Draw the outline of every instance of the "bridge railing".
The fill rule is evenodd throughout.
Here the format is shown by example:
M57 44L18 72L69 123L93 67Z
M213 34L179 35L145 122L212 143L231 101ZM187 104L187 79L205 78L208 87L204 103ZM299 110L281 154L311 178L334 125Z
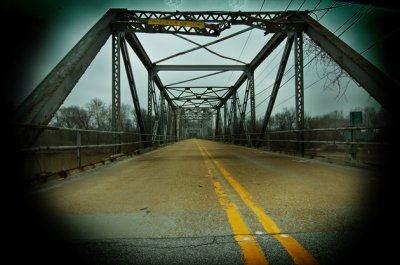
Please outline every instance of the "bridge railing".
M154 141L152 141L152 135L146 135L146 141L143 141L140 133L128 132L118 132L65 128L47 126L21 125L16 125L16 134L21 136L17 141L17 146L16 151L18 158L21 162L23 174L32 178L37 179L37 177L46 178L54 174L62 174L66 175L75 170L82 170L87 167L93 167L99 164L105 164L111 162L120 157L135 155L157 147L161 145L165 145L176 141L176 137L161 135L157 135ZM114 139L118 139L117 144ZM25 132L20 134L21 131Z
M351 162L359 162L369 164L379 165L385 163L385 154L389 144L385 139L388 139L387 131L383 128L357 127L345 127L341 128L323 128L299 130L283 130L267 131L259 146L260 133L249 134L252 140L251 146L256 146L260 148L272 151L281 152L292 154L299 154L298 145L301 142L304 146L304 156L325 158L332 161ZM213 140L241 145L250 145L247 137L243 134L235 135L221 135L213 138ZM303 140L298 140L299 133L303 133Z

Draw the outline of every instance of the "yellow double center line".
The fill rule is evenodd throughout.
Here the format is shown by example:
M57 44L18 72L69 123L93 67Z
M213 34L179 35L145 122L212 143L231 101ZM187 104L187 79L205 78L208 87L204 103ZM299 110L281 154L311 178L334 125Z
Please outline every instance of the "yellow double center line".
M282 230L255 202L252 197L242 185L238 182L232 176L219 161L214 159L206 149L206 148L197 143L197 144L210 173L211 168L207 163L207 156L215 165L227 181L239 195L240 197L247 207L251 209L262 225L265 231L272 235L287 251L295 263L299 265L319 264L312 255L298 242L294 238L287 234L282 234ZM219 192L221 188L215 190L219 197L220 203L223 207L224 205L231 226L234 233L236 235L238 231L242 231L242 234L250 234L250 230L249 230L240 216L237 207L226 199L227 195L222 196L226 201L222 204ZM257 263L253 263L252 255L259 255L260 248L254 237L250 239L255 241L252 245L252 251L247 250L247 245L241 245L241 241L236 240L241 248L246 264L268 264L264 257L263 263L261 263L262 259L257 256ZM229 208L234 209L235 214L227 213ZM258 252L254 251L258 247ZM215 182L213 187L216 187ZM225 207L227 206L231 205L231 207Z
M213 179L214 173L213 166L209 162L205 153L207 151L197 143L198 147L206 165L208 170L208 175L213 183L214 189L217 195L219 203L223 207L225 211L236 241L241 249L245 262L245 264L252 265L252 264L257 265L268 264L262 250L258 244L255 237L251 233L249 229L246 225L244 221L241 217L239 211L237 207L234 203L230 201L227 194L223 190L222 185L220 182Z

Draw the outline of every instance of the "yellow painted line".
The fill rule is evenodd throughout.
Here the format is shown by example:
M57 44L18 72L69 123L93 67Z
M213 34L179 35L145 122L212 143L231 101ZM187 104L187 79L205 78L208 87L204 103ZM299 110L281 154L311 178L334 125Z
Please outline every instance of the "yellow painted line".
M294 238L287 234L281 234L282 230L259 206L257 206L249 192L238 182L234 178L225 168L219 161L214 159L211 154L207 151L205 147L201 147L204 151L214 163L218 169L222 174L225 178L235 190L243 201L255 214L265 230L269 233L272 234L275 239L279 241L281 245L285 248L296 264L301 265L313 265L318 264L317 260L298 242Z
M147 23L147 24L152 25L172 26L180 26L196 28L205 28L205 24L204 22L190 21L181 20L163 19L149 19Z
M260 247L255 238L251 233L249 229L241 217L237 207L234 203L229 200L228 195L224 191L221 183L212 179L214 175L213 169L210 163L208 162L206 154L204 152L197 143L199 149L208 170L208 175L212 182L220 204L225 211L235 239L241 250L246 265L257 265L268 264L268 263Z

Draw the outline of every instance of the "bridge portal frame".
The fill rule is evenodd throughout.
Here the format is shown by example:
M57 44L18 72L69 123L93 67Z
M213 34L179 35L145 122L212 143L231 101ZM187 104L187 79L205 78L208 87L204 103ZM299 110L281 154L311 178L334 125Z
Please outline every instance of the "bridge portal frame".
M244 110L250 93L250 131L246 134L255 133L255 119L254 72L261 63L287 38L287 43L264 119L264 122L258 143L262 141L280 84L292 43L294 41L296 108L296 129L302 129L304 125L304 91L302 45L304 32L318 45L380 104L393 114L396 108L391 99L395 98L400 85L364 58L336 36L311 17L305 11L269 12L165 12L119 9L110 9L80 40L20 105L15 113L15 121L22 124L47 125L55 113L65 100L98 52L111 35L113 39L113 48L112 71L113 76L112 97L113 130L118 130L120 101L120 61L119 57L122 52L136 114L138 126L144 138L146 132L152 132L152 143L159 131L158 124L160 115L164 123L165 109L164 104L157 104L156 86L159 92L160 103L167 102L169 109L175 113L173 117L178 118L177 110L187 108L199 108L205 106L219 114L221 108L224 108L224 126L231 126L231 139L234 143L237 130L237 109ZM218 54L215 55L241 63L241 65L162 65L161 62L201 48L210 51L207 47L254 28L259 29L272 36L249 64ZM214 74L230 71L242 71L241 75L232 86L228 87L220 97L216 97L214 101L193 92L193 98L186 97L186 103L181 106L168 90L172 85L164 85L157 73L161 71L188 71L218 71ZM173 34L199 46L152 63L136 34L136 33L160 33ZM143 122L131 65L127 52L127 42L148 71L148 115L151 123L146 128ZM182 35L198 35L214 37L219 36L221 32L228 29L233 25L245 25L249 28L206 44L201 45L183 37ZM247 81L249 90L242 106L238 103L237 90ZM304 154L304 147L301 143L302 135L298 135L299 144L298 151ZM241 112L240 116L242 126L246 126L246 117ZM227 113L227 101L231 101L230 113ZM156 118L153 124L150 118L154 110ZM177 120L172 124L181 124ZM224 135L228 128L223 128ZM210 75L195 78L200 79ZM219 127L219 117L216 122Z

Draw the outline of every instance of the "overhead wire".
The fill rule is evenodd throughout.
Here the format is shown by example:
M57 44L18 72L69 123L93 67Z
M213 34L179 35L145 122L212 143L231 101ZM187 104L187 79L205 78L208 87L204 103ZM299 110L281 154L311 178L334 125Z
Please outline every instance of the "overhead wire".
M251 35L253 29L251 29L247 37L245 42L239 55L238 60L240 60L245 48L246 47ZM230 81L233 75L233 73L232 71L226 83L227 86ZM266 1L267 0L263 0L262 4L259 11L262 11L263 8Z
M366 14L374 7L371 6L362 14L354 21L340 34L337 36L339 37L347 31ZM294 97L296 95L292 95L276 105L276 107L281 105L286 102L290 99ZM311 60L306 63L303 67L305 67L311 63L319 54L316 54ZM281 87L283 86L291 80L294 76L293 74L287 81L280 86ZM320 81L326 77L324 76L317 81ZM315 82L311 84L313 85L317 82ZM311 87L312 86L308 86L307 89ZM334 31L337 32L337 31L338 30ZM306 91L306 88L305 89Z
M204 48L228 39L246 32L250 30L252 30L252 28L246 28L246 29L238 31L234 33L227 36L223 37L211 42L207 43L203 45L198 45L200 46L196 47L186 50L182 52L177 53L154 62L154 64L158 64L159 63L176 57L179 56Z
M362 54L363 54L372 48L379 43L384 41L391 36L399 31L400 31L400 28L396 28L396 29L390 32L383 37L381 38L377 41L371 44L365 49L361 52L359 53Z
M177 34L172 34L175 35L175 36L187 41L200 47L203 48L209 52L221 58L228 59L226 60L231 60L242 64L246 64L245 62L229 57L223 55L213 51L196 42L191 40L188 38L181 36Z
M282 45L280 49L276 54L271 60L260 73L256 79L256 81L260 77L262 73L264 73L267 68L268 70L269 64L270 66L275 59L282 51L284 47ZM262 80L256 84L256 86L264 81L272 72L276 67L277 69L278 64L276 64L271 70L270 72L266 74ZM257 95L261 94L268 90L268 89L272 87L272 85L268 86L268 87L261 91L256 94ZM313 9L314 10L321 4L322 0L320 0ZM304 0L303 2L298 9L298 12L305 2ZM330 9L332 9L332 8L336 1L335 1L331 7ZM327 13L329 11L328 9ZM322 18L321 16L320 20Z
M287 11L289 7L293 1L294 0L290 0L290 2L289 3L285 9L285 11Z
M346 32L353 26L365 15L374 7L371 6L366 10L354 21L344 30L337 36L339 37L342 35ZM326 9L319 9L322 10L327 10L324 14L318 21L322 19L323 16L325 16L331 9L340 7L349 6L350 4L334 7L333 7L336 2L336 0L331 7ZM360 9L348 19L337 29L336 29L334 33L335 33L353 18L357 14L358 14L361 9ZM296 95L293 95L288 98L284 100L276 105L274 106L279 106L286 102L290 99L294 97ZM320 78L320 79L306 87L305 90L309 88L320 81L325 78L324 76ZM305 67L311 63L319 54L320 53L318 53L303 66L304 67ZM256 108L266 101L271 96L269 95L255 106ZM295 75L293 75L288 79L284 82L284 83L279 86L282 87L292 79ZM260 94L271 88L274 84L271 84L262 91L257 94ZM283 76L287 75L293 68L293 66L292 66L287 70L286 70ZM317 4L317 6L319 5L321 1ZM368 47L364 52L369 49ZM246 115L248 114L247 112Z

